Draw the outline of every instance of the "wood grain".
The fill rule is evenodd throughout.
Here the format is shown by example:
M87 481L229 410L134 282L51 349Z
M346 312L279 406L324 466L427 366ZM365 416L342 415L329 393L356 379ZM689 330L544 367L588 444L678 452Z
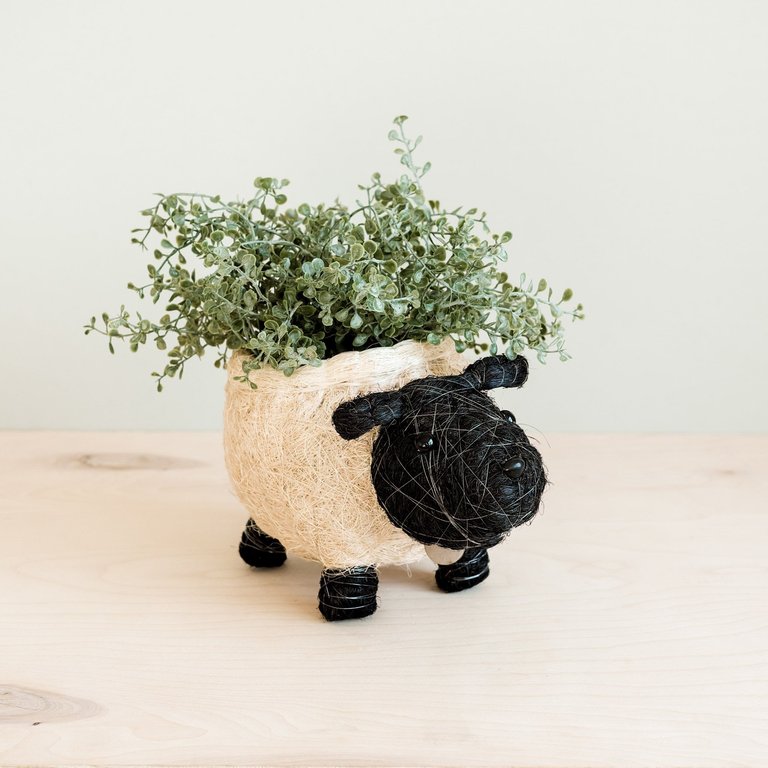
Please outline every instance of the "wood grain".
M236 546L246 516L229 490L217 434L0 433L0 765L525 766L529 767L768 766L768 568L768 438L758 436L556 435L540 440L552 481L541 515L492 552L492 576L476 590L448 596L435 590L430 564L382 571L379 613L358 623L326 624L315 609L319 567L295 560L274 572L253 572L238 561Z

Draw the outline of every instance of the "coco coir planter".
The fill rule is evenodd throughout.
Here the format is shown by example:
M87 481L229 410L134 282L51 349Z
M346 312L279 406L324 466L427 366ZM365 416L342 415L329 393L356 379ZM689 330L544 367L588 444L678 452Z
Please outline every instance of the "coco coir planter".
M365 563L374 566L409 564L424 556L424 547L392 524L380 506L371 481L371 453L376 429L356 440L342 440L331 421L337 406L360 395L396 389L421 377L457 374L467 365L450 340L438 345L404 341L392 346L343 353L326 360L316 367L304 366L288 377L273 368L261 368L248 374L256 389L239 380L246 354L236 351L228 363L224 432L226 465L236 494L249 513L254 529L259 531L262 552L269 554L263 543L271 537L289 553L321 564L325 570L353 569Z
M421 180L431 164L416 165L412 154L422 139L408 139L401 114L389 134L406 173L387 184L376 172L364 186L365 202L287 206L286 180L256 176L252 198L226 202L218 195L180 193L163 195L141 214L148 218L131 239L142 248L157 236L147 284L128 284L141 297L165 304L165 314L153 319L126 310L91 318L84 331L105 334L111 352L121 338L135 351L147 343L167 351L166 367L154 373L158 390L183 372L189 359L215 348L217 368L234 349L228 368L225 442L227 463L235 490L250 513L238 550L248 566L265 568L283 565L288 552L322 564L320 611L330 620L364 617L376 610L377 566L413 562L425 551L437 565L435 580L443 592L461 591L481 583L490 574L487 550L535 515L547 479L541 457L510 411L499 409L487 391L524 385L529 368L521 352L531 348L540 359L554 351L564 361L563 321L583 317L582 306L567 310L573 292L566 288L559 299L544 279L512 281L500 268L512 233L493 234L477 208L443 207L426 193ZM464 367L456 350L491 353ZM370 350L337 354L351 342L371 344ZM322 363L312 367L300 365L309 355ZM255 388L239 380L248 368ZM410 340L381 349L394 337Z

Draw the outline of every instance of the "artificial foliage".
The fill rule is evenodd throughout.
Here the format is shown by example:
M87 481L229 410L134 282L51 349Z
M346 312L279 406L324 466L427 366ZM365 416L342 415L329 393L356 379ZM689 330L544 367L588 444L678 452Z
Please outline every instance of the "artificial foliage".
M85 331L106 334L112 352L114 339L126 340L133 351L149 342L166 351L169 359L163 371L154 373L159 391L166 377L182 376L187 361L213 347L218 368L234 349L250 352L243 374L268 364L289 375L302 365L314 366L341 352L391 345L407 339L437 344L450 336L458 350L504 352L511 358L530 348L542 362L551 354L568 359L564 344L564 319L583 317L581 304L569 309L572 293L568 288L557 298L545 280L531 281L523 274L513 282L502 268L511 233L491 233L484 213L462 207L449 209L425 194L422 181L431 164L418 165L413 155L422 138L410 139L404 131L405 116L399 116L389 135L406 173L387 183L375 172L368 184L359 185L356 204L288 205L285 179L257 177L254 196L244 201L224 202L220 195L181 193L161 195L154 206L141 212L147 224L134 231L133 242L153 253L146 282L127 286L139 296L165 308L156 320L127 310L92 318Z

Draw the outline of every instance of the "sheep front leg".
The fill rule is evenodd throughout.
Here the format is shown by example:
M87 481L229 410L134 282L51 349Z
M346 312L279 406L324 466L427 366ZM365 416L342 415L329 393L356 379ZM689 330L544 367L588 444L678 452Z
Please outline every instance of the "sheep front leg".
M320 580L319 601L319 610L327 621L335 621L367 617L377 610L378 575L375 566L359 566L345 569L324 569Z
M241 538L239 549L240 556L246 564L253 567L266 568L272 568L280 566L286 561L286 551L280 541L266 534L258 527L253 519L249 518Z
M468 589L475 586L485 580L489 574L489 560L487 548L468 548L459 560L449 565L439 565L435 574L437 585L443 592L456 592Z

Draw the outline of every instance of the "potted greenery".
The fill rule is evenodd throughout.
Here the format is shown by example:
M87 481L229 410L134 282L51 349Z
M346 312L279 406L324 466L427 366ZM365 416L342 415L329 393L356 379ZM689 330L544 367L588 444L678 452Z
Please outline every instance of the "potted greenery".
M417 165L413 152L421 141L407 138L402 115L388 135L407 173L387 184L375 173L368 184L360 185L357 203L288 207L284 180L259 176L252 199L230 202L204 194L161 195L154 206L141 212L148 224L134 231L133 241L145 249L152 235L159 239L145 284L127 286L141 297L165 304L163 316L153 320L126 311L91 319L85 331L106 334L112 352L114 339L125 339L134 351L151 341L169 356L164 370L153 373L160 391L167 378L182 376L188 359L216 349L215 366L228 368L225 440L227 463L235 488L262 532L278 538L286 548L330 568L345 569L359 563L408 563L424 552L413 540L392 526L378 506L369 479L373 436L343 446L330 421L337 405L362 393L392 389L425 375L458 373L465 365L458 354L466 350L504 352L511 358L530 348L542 362L552 353L565 360L563 319L582 317L582 305L569 309L571 290L556 298L543 278L536 286L523 275L513 283L500 268L511 233L491 234L484 215L474 208L450 210L425 196L421 181L431 164Z

